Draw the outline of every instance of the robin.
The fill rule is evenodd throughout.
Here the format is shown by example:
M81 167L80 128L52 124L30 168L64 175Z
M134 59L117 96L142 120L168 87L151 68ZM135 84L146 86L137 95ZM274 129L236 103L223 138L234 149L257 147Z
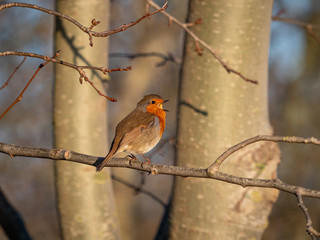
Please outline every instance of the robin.
M165 128L166 114L166 110L163 109L163 104L168 101L155 94L151 94L143 97L142 101L139 101L136 108L129 114L117 125L115 135L108 154L102 162L98 164L96 171L101 171L108 162L116 153L125 152L129 153L133 159L137 159L134 154L142 155L150 164L150 160L143 155L143 154L148 152L155 147L161 138L162 135Z

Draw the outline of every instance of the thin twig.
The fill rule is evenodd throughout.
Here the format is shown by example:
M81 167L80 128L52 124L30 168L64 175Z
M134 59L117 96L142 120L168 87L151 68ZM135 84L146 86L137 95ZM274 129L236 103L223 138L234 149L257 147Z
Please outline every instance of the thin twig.
M117 99L110 97L107 96L98 89L95 85L87 76L83 69L93 69L102 71L105 75L106 72L112 73L110 72L119 71L128 71L132 69L132 67L130 66L126 68L121 68L107 69L103 68L99 69L97 67L83 66L78 66L78 68L77 69L80 75L80 76L79 80L81 84L83 79L91 85L99 95L104 97L108 99L109 101L113 102L117 102Z
M291 24L305 28L308 34L319 44L320 44L320 41L318 37L314 34L313 30L318 31L320 31L320 25L307 23L305 22L300 21L293 19L280 17L279 15L275 15L277 16L273 16L272 19L274 21L284 22L290 24Z
M169 138L167 138L160 141L155 148L154 152L153 150L153 155L154 155L160 152L169 141L169 143L173 140L175 140L175 138L173 137ZM160 155L161 157L161 154Z
M297 192L296 194L298 202L298 206L300 207L302 211L305 216L306 220L306 230L309 235L310 235L313 240L317 240L320 235L320 233L313 228L311 218L308 211L307 207L304 205L302 197L300 192Z
M307 31L312 38L319 44L320 44L320 40L313 31L311 26L309 24L306 28Z
M16 67L12 73L4 84L4 85L0 87L0 91L1 90L7 86L10 80L19 68L20 68L27 58L28 57L24 57L20 64Z
M77 26L77 27L89 36L89 42L90 46L93 46L92 37L106 37L111 35L117 33L124 31L140 22L144 19L149 17L157 13L162 11L167 8L168 1L162 7L157 10L153 12L144 14L144 15L135 21L131 21L130 23L122 25L113 29L99 32L93 31L92 29L100 23L100 22L94 19L91 21L91 25L90 27L86 27L81 24L70 16L45 8L36 5L24 3L12 2L13 3L8 3L0 5L0 11L4 9L15 7L20 7L29 8L44 12L48 14L57 16L70 22Z
M40 64L39 66L31 78L26 85L22 91L16 99L4 112L0 117L0 120L4 117L9 110L23 98L23 94L31 83L39 71L46 65L51 61L47 60L46 61L46 62ZM60 51L57 51L55 55L51 58L54 59L58 56Z
M142 165L140 161L131 161L125 158L114 158L110 160L106 166L111 167L116 167L129 168L151 173L153 175L161 174L185 177L208 178L217 180L245 187L253 187L272 188L293 194L300 192L301 196L317 198L320 199L320 190L314 190L298 186L288 184L283 182L279 179L255 179L236 176L220 172L209 173L207 169L178 166L173 166L153 164L146 163ZM84 164L94 166L103 161L104 157L99 157L82 154L68 150L58 149L54 149L32 148L19 146L11 144L0 143L0 152L4 153L12 157L17 156L36 158L43 158L55 160L65 160Z
M138 191L148 196L157 202L164 207L168 206L166 204L166 203L149 191L146 190L136 186L129 182L121 178L114 175L112 175L111 178L116 181L136 191Z
M175 23L185 30L184 31L190 35L194 40L196 45L197 52L199 53L201 52L199 47L198 44L202 45L205 48L213 55L224 68L228 73L233 73L237 75L241 78L246 81L254 84L258 84L258 81L250 79L246 77L241 73L232 68L225 62L222 59L216 52L214 49L201 39L192 31L188 28L189 25L185 23L180 22L180 21L165 11L161 11L161 13L167 17L171 21ZM148 4L149 4L156 9L160 9L162 8L151 0L147 0Z
M96 70L102 72L103 74L110 73L116 71L129 71L133 68L130 66L126 68L119 68L109 69L104 67L88 66L80 66L67 62L54 58L52 58L48 56L41 55L33 53L23 52L11 51L7 51L5 52L0 52L0 56L6 56L10 55L23 56L37 58L63 65L74 69L77 70L80 75L79 79L81 84L83 79L91 84L98 94L104 97L110 101L114 102L118 101L115 98L106 96L100 91L96 88L92 81L88 78L84 69Z
M308 27L314 30L320 31L320 25L307 23L305 22L299 21L294 19L286 18L278 16L274 16L273 15L272 20L275 21L283 22L307 28Z
M165 65L168 62L172 62L176 64L181 64L182 60L181 59L176 57L170 53L167 54L167 55L157 52L149 52L147 53L111 53L110 52L109 57L119 57L132 59L142 57L158 57L162 59L163 60L155 65L158 67Z
M228 149L216 159L214 163L208 167L208 172L212 173L216 172L224 161L226 159L232 154L240 149L245 147L246 146L259 141L267 141L280 142L293 143L297 143L312 144L320 146L320 140L317 139L313 137L309 138L305 138L292 136L275 136L259 135L254 137L253 137L243 141L239 143Z

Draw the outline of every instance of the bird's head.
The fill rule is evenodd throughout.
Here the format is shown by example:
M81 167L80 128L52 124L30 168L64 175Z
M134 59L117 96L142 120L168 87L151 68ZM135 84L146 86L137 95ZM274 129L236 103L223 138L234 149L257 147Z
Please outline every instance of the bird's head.
M137 107L143 111L146 111L153 114L158 115L160 114L165 116L165 111L168 111L163 109L163 104L169 100L164 100L163 98L158 95L154 94L150 94L150 95L143 96L145 97L139 102L138 101Z

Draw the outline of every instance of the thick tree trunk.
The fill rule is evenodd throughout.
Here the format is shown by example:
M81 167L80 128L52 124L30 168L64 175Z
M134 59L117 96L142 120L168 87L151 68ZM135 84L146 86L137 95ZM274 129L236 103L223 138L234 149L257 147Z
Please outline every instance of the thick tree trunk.
M268 116L268 102L267 98L268 76L268 54L272 1L240 0L228 0L194 1L190 3L188 22L192 22L199 18L203 19L203 24L195 26L191 29L202 39L214 48L217 52L229 65L248 77L260 81L257 85L246 82L234 74L228 74L206 49L200 58L194 50L194 41L188 36L186 41L184 61L182 69L177 142L177 165L206 168L227 148L247 138L260 134L272 134ZM277 198L277 191L269 189L248 188L244 189L241 187L206 179L177 178L174 185L174 194L172 203L170 239L260 239L268 223L267 219L273 204ZM274 178L279 160L279 151L277 145L273 143L257 143L226 160L220 170L239 176L263 178Z
M67 162L57 162L56 167L56 185L58 206L63 239L119 239L118 223L109 170L98 174L93 167ZM63 67L57 66L55 74L54 112L54 125L55 147L73 150L83 153L104 156L108 149L107 139L106 100L97 94L89 84L85 82L81 85L79 81L79 74L74 70ZM65 60L80 65L107 66L108 42L106 38L93 40L94 47L89 46L88 36L73 25L65 21L57 21L56 50L61 49L60 57ZM58 0L57 5L58 11L71 16L84 25L90 26L92 18L102 21L96 30L108 29L109 13L109 2L104 0L84 1L75 0L69 1ZM101 80L104 75L87 71L88 76L98 88L102 90Z

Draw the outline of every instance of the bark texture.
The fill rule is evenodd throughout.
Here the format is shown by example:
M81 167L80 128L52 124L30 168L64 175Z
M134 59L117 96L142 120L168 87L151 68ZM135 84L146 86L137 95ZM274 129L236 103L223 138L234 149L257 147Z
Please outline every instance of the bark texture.
M66 162L56 162L56 181L57 197L62 236L63 239L119 239L119 233L117 217L109 169L97 174L94 167L81 164ZM107 100L97 94L93 88L87 83L80 84L78 71L56 65L54 93L54 125L55 147L70 149L83 153L101 156L105 155L108 149L107 138ZM93 38L93 47L89 46L89 37L73 25L65 21L57 20L56 42L55 49L61 49L60 58L80 65L107 66L108 40L104 38ZM102 31L109 28L108 24L109 18L109 1L99 0L90 1L68 0L58 0L57 5L57 10L74 18L81 23L87 26L91 26L91 20L95 18L102 22L94 29ZM99 73L87 71L88 76L99 89L103 89L101 81L105 76Z
M247 138L260 134L272 134L272 129L269 122L267 93L268 83L268 57L272 1L254 0L232 0L226 1L220 0L202 1L190 0L188 22L193 22L199 18L203 19L203 24L195 26L191 29L202 39L214 48L227 64L249 78L258 80L259 84L255 85L244 81L235 74L228 74L224 68L206 50L200 58L195 51L194 41L188 36L186 40L184 61L181 74L177 143L177 165L206 168L227 148ZM203 179L175 178L174 193L170 217L171 221L170 239L259 239L268 225L267 219L272 207L278 196L278 191L270 189L244 188L224 183ZM278 146L274 143L256 143L244 149L225 161L220 170L234 175L255 178L275 178L280 156Z

